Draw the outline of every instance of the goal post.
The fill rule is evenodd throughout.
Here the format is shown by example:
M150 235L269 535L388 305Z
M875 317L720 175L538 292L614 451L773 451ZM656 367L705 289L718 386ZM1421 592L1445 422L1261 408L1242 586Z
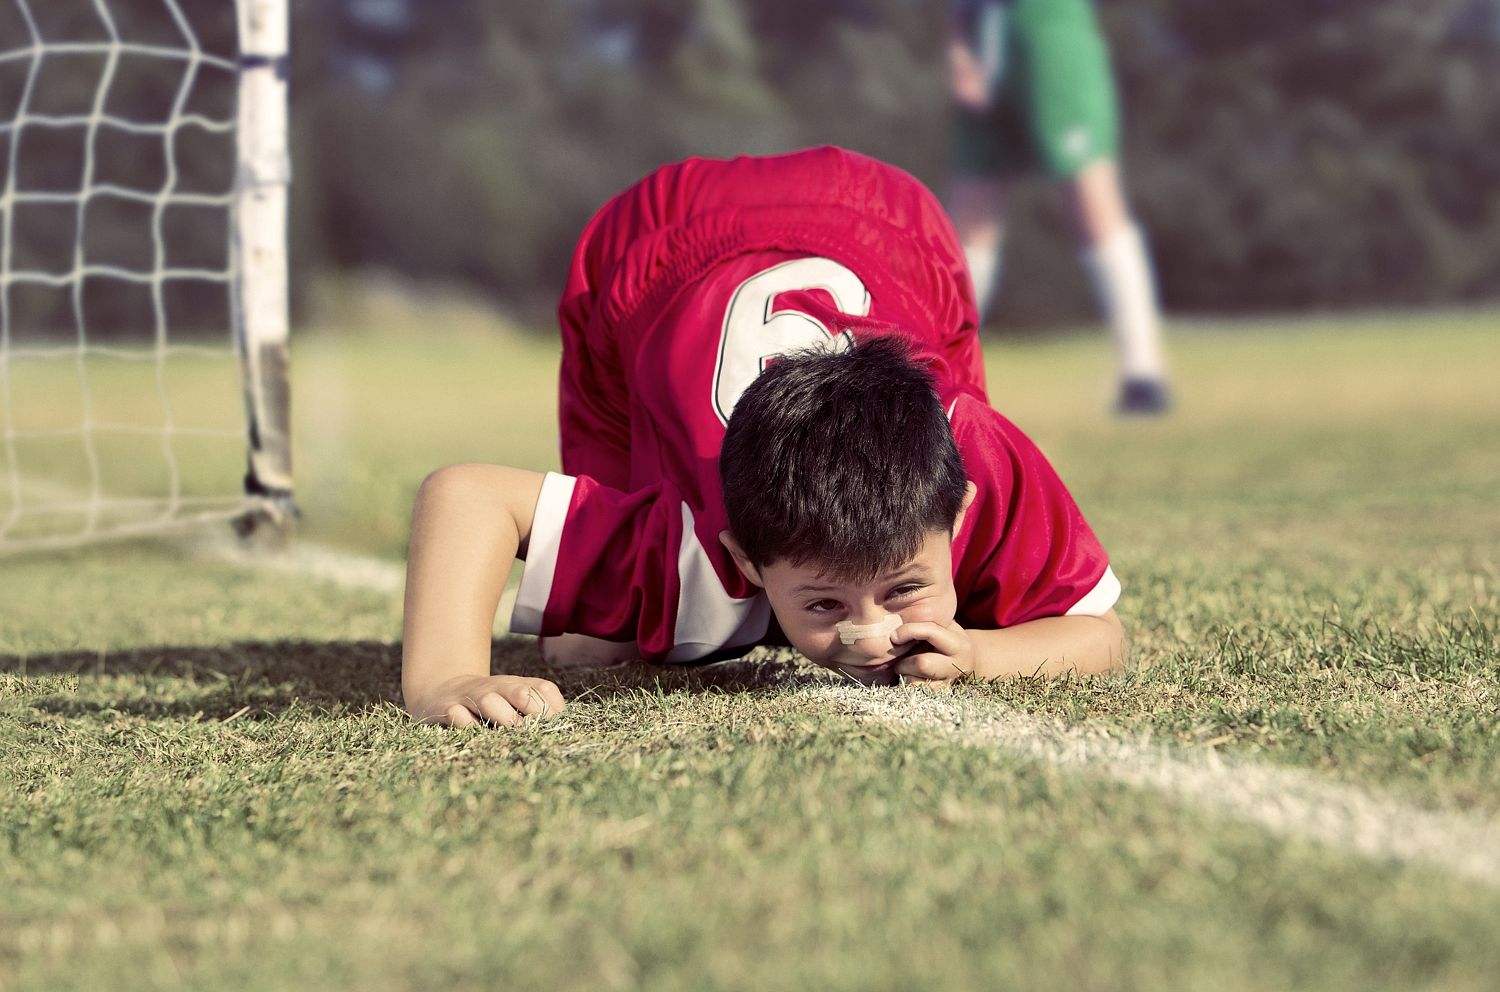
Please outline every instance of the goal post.
M236 328L245 384L248 454L245 491L256 504L237 520L236 529L244 536L266 526L283 534L294 520L289 383L289 312L287 246L287 201L290 176L288 137L289 18L286 0L239 0L238 172L235 229L239 267L236 294L238 300Z
M230 522L241 535L286 535L296 517L291 456L287 247L289 0L12 0L0 14L0 357L0 555Z

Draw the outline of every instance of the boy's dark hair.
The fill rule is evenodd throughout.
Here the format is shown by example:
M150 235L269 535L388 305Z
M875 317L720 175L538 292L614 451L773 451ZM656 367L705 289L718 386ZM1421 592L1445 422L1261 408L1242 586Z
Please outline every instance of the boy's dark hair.
M756 567L784 559L799 565L816 562L827 576L862 582L902 565L917 553L927 531L951 529L965 493L966 477L947 417L929 375L899 337L881 336L859 341L846 350L809 349L780 356L742 393L728 422L719 464L729 529Z

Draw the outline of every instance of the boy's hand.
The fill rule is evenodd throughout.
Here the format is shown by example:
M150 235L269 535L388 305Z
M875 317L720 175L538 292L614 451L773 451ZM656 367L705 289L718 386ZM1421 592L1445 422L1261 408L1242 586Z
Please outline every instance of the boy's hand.
M973 674L976 666L975 647L969 635L956 621L911 620L899 627L892 636L892 644L897 646L915 641L926 641L926 647L900 658L895 667L897 674L907 679L922 682L947 682L962 676Z
M407 699L407 711L419 721L459 727L467 727L487 723L492 726L516 727L526 719L543 718L560 713L566 705L557 685L544 679L510 675L488 676L459 676L430 687L414 699Z

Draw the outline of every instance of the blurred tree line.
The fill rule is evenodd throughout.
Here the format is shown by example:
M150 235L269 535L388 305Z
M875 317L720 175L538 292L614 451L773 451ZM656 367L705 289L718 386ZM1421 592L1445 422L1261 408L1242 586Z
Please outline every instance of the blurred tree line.
M773 152L821 143L843 143L934 176L941 166L943 88L931 65L944 31L943 8L900 0L612 0L501 4L479 0L350 1L299 8L294 28L295 224L299 267L344 269L372 265L470 284L510 304L554 304L574 241L590 214L612 194L661 164L689 156Z
M695 154L767 153L827 142L849 146L905 167L941 192L947 176L948 108L943 61L947 0L653 0L322 0L293 3L293 277L302 294L321 277L376 268L458 285L535 317L553 305L574 239L591 212L610 195L659 164ZM1500 298L1500 0L1102 0L1124 107L1126 180L1151 239L1167 305L1178 312L1442 304ZM1090 312L1066 216L1045 182L1031 181L1012 199L1001 320L1041 324ZM66 271L80 221L88 230L85 253L150 267L150 210L101 197L82 214L68 205L17 208L13 264ZM94 138L109 181L144 188L224 189L233 179L227 139L186 127L177 131L180 173L171 181L158 138L103 128ZM26 126L16 188L81 188L85 130ZM169 116L180 63L124 58L114 78L106 109L139 120ZM88 113L96 95L103 56L48 55L27 113ZM175 206L164 219L173 264L222 266L223 224ZM96 5L80 0L30 5L47 39L104 38ZM156 1L110 0L122 36L169 44L182 30ZM184 1L205 48L233 47L230 0ZM232 74L205 70L188 108L219 118L232 110ZM28 61L0 63L0 120L22 105ZM0 51L29 46L28 27L10 11L0 14ZM63 288L33 306L68 333L72 302ZM90 323L101 327L122 294L85 291ZM149 322L152 303L143 287L127 321Z
M551 304L579 227L605 198L655 166L689 155L777 151L830 141L900 164L941 191L946 173L948 109L941 59L948 9L942 0L606 0L507 5L473 0L350 0L299 6L295 28L296 249L301 270L377 266L465 283L505 301ZM1099 9L1112 46L1125 114L1127 180L1151 238L1166 302L1175 311L1218 311L1452 303L1500 296L1500 7L1487 0L1106 0ZM1034 183L1015 199L1002 316L1030 322L1066 319L1088 310L1066 218L1043 183Z

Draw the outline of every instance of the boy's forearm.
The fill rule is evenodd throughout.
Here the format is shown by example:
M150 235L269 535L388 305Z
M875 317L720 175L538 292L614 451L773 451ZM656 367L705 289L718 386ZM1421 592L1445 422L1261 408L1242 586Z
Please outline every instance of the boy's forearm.
M1068 616L1044 618L1001 629L971 629L967 631L975 648L975 676L982 678L994 678L1013 675L1034 675L1093 674L1118 670L1124 666L1126 645L1123 626L1112 609L1104 616Z
M426 689L459 676L489 675L491 634L495 614L514 560L523 556L543 475L496 465L452 465L430 475L419 490L414 509L407 569L403 640L402 685L408 708Z

